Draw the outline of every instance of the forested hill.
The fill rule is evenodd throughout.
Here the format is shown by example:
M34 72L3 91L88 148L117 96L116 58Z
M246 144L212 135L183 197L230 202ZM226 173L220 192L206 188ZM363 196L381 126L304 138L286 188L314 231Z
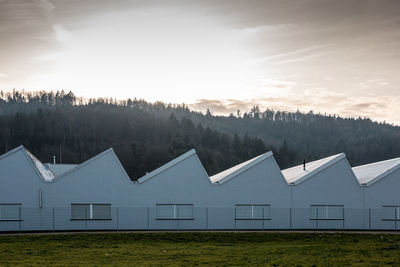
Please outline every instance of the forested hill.
M75 97L73 93L55 92L45 92L29 93L15 91L7 94L0 92L0 154L22 143L44 162L50 162L55 154L60 161L60 150L63 163L79 163L110 147L114 149L130 176L135 179L189 150L195 148L208 173L211 175L269 150L273 151L279 165L283 168L299 164L305 159L309 161L345 151L352 166L400 156L400 128L389 124L372 122L368 119L356 119L310 113L294 113L269 110L261 111L257 106L242 115L213 116L212 111L205 114L192 111L185 105L172 105L159 102L153 104L140 100L117 101L112 99L91 99L86 101Z

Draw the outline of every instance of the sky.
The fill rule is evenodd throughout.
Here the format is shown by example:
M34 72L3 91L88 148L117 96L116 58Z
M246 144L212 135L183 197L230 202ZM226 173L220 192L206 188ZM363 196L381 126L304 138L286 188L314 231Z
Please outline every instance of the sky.
M400 125L400 0L198 0L0 0L0 89L7 91L14 89L30 91L45 90L71 90L78 96L88 97L142 98L148 101L161 101L173 103L185 103L194 109L203 111L209 108L215 115L249 111L256 104L263 110L268 107L277 110L315 112L355 117L365 117Z

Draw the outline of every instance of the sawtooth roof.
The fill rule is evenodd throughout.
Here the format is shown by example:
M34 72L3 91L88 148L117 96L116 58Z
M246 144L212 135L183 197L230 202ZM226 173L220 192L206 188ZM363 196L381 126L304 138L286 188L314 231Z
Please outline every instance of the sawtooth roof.
M400 158L395 158L393 159L387 160L355 167L352 168L352 169L358 180L360 184L365 185L370 185L378 181L393 172L400 168Z
M115 151L111 148L110 148L106 150L83 162L83 163L76 165L68 170L59 175L54 179L55 181L76 171L86 166L92 162L97 160L101 157L110 153L118 165L121 169L125 178L127 178L129 182L132 182L130 178L126 172L118 158L114 152Z
M297 185L320 172L325 169L342 159L346 157L344 153L339 154L328 157L318 160L312 162L306 163L306 170L303 169L303 164L299 165L283 170L282 173L286 180L287 180L288 184L292 184Z
M138 183L142 183L151 178L157 175L162 172L163 172L177 164L190 157L191 156L196 154L196 150L192 149L191 150L174 159L158 168L138 179Z
M250 168L268 158L272 156L273 154L272 152L268 152L261 155L239 164L219 173L214 175L210 177L210 179L213 183L222 184L227 181L235 177Z
M20 146L15 148L0 156L0 160L9 156L19 151L22 151L25 156L39 176L44 182L51 182L56 176L53 172L47 169L40 160L39 160L29 151L22 145Z
M46 168L52 171L57 176L62 174L68 171L77 166L77 164L53 164L48 163L44 164Z

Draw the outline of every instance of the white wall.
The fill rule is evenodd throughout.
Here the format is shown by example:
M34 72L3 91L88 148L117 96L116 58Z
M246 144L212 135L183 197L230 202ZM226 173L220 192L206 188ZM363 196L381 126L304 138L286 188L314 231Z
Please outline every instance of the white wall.
M368 221L371 228L387 229L400 228L400 221L385 220L382 207L385 206L400 206L400 169L399 169L384 177L378 181L367 187L365 187L365 197L366 207L370 208L368 216Z
M300 228L313 228L317 226L323 228L353 228L359 226L363 226L363 215L362 211L363 203L363 199L362 190L349 165L346 159L342 159L337 162L292 188L293 192L293 219L294 217L293 226ZM310 220L311 216L311 205L343 205L345 209L344 221L317 221Z

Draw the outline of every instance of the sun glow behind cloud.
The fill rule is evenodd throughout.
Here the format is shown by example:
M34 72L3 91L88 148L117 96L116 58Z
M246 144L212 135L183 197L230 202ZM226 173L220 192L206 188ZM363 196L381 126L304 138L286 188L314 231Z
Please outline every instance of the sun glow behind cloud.
M182 101L192 102L197 99L211 97L219 99L228 97L239 98L251 96L251 91L244 90L250 86L256 87L252 81L256 80L259 73L251 62L250 56L242 46L244 36L238 31L230 30L214 18L196 13L180 12L176 10L164 8L122 12L100 15L86 22L81 29L70 32L58 24L53 27L57 37L64 47L64 51L58 54L45 54L40 57L44 60L54 60L54 66L51 72L33 79L34 87L53 89L60 85L86 97L101 96L111 96L119 98L136 97L152 101L159 100L175 102Z
M257 104L264 108L295 110L335 113L347 116L369 116L374 119L400 123L398 108L400 104L399 91L400 20L398 14L400 1L392 0L372 1L354 0L339 4L332 0L311 0L294 2L290 0L268 1L203 0L199 1L173 0L168 1L150 0L82 0L78 1L62 0L32 0L0 1L0 90L24 89L29 91L40 90L72 90L77 96L92 97L112 97L122 99L133 97L177 103L184 102L204 111L207 107L226 115L240 107L242 112Z

